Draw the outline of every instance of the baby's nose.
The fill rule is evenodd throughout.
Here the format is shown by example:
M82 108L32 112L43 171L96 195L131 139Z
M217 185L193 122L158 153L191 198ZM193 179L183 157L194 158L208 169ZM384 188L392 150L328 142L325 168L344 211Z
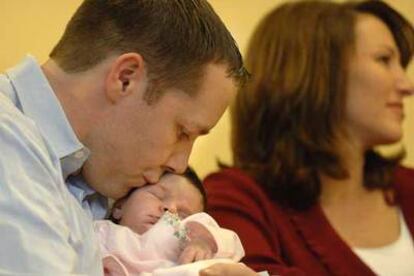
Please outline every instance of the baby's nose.
M168 211L172 213L176 213L177 211L176 205L172 203L167 203L169 204L165 204L164 207L164 211Z

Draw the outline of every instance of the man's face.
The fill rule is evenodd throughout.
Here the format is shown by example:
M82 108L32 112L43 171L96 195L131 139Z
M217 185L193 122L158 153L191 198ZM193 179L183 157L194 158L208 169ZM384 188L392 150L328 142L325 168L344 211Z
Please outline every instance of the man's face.
M91 151L90 157L84 165L82 173L90 185L101 194L116 199L126 195L131 188L138 187L157 182L164 171L183 172L187 166L189 156L194 142L197 137L207 133L217 122L235 94L236 88L232 79L227 77L226 66L214 64L206 65L205 73L198 90L191 97L180 90L170 89L165 91L163 96L156 102L149 105L143 98L143 92L138 91L124 98L118 103L109 108L108 113L104 120L96 122L96 126L85 140L85 144Z

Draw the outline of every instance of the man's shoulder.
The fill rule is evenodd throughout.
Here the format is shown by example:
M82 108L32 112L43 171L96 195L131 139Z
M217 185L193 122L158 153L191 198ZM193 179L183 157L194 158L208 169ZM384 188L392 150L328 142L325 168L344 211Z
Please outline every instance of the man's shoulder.
M18 110L15 105L11 100L10 98L6 96L4 92L1 89L0 91L0 110L1 114L5 112L10 113L14 113L18 111Z
M8 97L1 93L0 94L0 147L3 153L7 152L14 153L10 156L0 155L0 159L5 159L9 160L13 157L20 162L29 162L38 161L49 168L51 170L56 171L57 167L56 166L58 159L51 148L44 139L40 131L33 120L23 114Z
M14 104L10 99L1 93L0 94L0 136L14 136L23 139L27 144L27 142L39 144L43 144L43 139L34 121L29 118L22 113Z

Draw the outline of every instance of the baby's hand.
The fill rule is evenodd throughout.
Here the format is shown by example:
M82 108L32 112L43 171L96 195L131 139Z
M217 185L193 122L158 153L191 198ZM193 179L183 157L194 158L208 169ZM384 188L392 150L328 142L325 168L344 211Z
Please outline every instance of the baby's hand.
M210 259L213 257L213 254L211 246L205 241L201 239L196 239L188 242L186 244L184 248L179 257L178 262L180 264L185 264L190 263L201 260Z
M211 259L217 251L217 246L215 241L213 237L210 233L204 226L199 223L195 222L188 222L186 225L188 233L188 241L184 245L184 247L179 257L178 262L180 264L184 264L207 259Z

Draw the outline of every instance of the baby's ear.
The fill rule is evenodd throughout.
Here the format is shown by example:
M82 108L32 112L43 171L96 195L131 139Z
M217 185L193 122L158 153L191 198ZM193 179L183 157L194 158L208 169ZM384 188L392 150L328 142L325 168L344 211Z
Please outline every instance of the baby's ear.
M119 220L120 220L122 216L122 212L123 206L126 200L127 199L123 198L118 200L114 203L111 214L114 219Z
M115 219L120 220L122 216L122 206L117 206L119 207L114 207L112 211L112 217Z

